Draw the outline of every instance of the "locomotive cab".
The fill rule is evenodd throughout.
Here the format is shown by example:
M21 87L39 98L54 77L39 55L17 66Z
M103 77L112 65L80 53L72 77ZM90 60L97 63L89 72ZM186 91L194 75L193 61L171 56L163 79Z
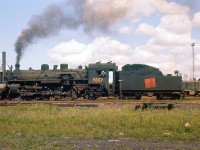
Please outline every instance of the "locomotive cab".
M118 68L115 63L110 62L106 63L96 62L98 63L90 64L89 65L88 69L87 67L88 73L88 81L89 85L93 85L99 86L99 84L107 96L112 96L114 95L115 85L115 73L118 69ZM107 91L107 95L106 93Z

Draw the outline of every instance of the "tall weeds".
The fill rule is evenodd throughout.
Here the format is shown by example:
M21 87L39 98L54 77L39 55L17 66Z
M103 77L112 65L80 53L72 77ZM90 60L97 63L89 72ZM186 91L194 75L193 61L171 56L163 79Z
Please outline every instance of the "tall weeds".
M164 140L199 141L200 139L200 110L176 109L170 111L166 110L152 110L140 111L142 110L135 111L132 106L129 106L121 108L112 108L108 109L104 108L72 108L52 106L41 104L36 104L32 106L24 106L0 107L0 145L5 142L10 143L15 143L14 141L20 138L23 139L31 139L29 138L38 139L42 143L39 139L42 139L45 143L44 139L65 137L76 138L87 138L110 139L126 138L158 140Z

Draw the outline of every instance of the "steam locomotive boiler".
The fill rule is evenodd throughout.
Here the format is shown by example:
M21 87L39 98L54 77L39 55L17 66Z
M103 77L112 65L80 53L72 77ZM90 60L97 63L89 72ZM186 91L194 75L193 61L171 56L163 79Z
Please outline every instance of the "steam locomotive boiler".
M15 65L15 70L7 70L4 79L6 83L6 87L2 91L2 99L13 99L19 97L26 100L33 99L49 99L53 97L64 98L69 97L67 98L76 99L82 97L94 100L101 96L107 96L113 93L113 90L109 87L114 87L115 82L109 83L109 73L117 71L117 66L113 63L101 63L89 64L89 66L84 69L80 65L78 69L68 69L68 64L61 64L59 70L55 64L53 69L49 69L49 65L45 64L41 65L41 70L34 70L30 68L29 70L20 70L20 65L18 64Z

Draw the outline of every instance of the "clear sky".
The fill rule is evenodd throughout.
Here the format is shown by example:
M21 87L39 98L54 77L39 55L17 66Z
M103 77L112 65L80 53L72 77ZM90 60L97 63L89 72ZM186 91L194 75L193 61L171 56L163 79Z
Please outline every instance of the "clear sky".
M185 79L190 79L192 76L192 50L191 43L195 41L195 77L200 78L200 0L104 0L36 0L32 1L22 0L6 0L0 2L0 17L1 21L0 28L0 51L7 51L7 65L15 65L17 56L22 69L27 69L31 67L34 69L40 69L41 64L49 64L51 69L54 64L68 63L70 68L75 68L80 65L84 66L99 61L105 62L112 61L121 67L125 64L147 64L159 68L165 74L171 74L178 69ZM18 56L15 52L17 43Z

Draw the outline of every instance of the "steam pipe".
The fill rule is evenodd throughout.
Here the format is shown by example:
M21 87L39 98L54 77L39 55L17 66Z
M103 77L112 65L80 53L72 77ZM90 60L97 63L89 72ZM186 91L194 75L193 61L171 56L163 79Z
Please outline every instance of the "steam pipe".
M4 78L6 74L6 53L4 50L2 53L2 83L6 83L5 82Z

